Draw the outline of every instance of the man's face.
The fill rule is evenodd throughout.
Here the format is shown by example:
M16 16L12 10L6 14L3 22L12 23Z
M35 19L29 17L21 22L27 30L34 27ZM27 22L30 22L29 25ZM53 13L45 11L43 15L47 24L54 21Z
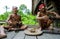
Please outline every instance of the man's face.
M44 7L43 6L40 10L40 11L44 11Z
M18 12L17 7L13 8L15 7L12 8L13 13L17 13Z

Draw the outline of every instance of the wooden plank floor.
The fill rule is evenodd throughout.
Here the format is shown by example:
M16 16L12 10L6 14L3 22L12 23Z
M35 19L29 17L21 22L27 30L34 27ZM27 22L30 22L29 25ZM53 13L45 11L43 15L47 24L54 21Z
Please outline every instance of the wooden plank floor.
M5 38L2 39L13 39L14 37L17 33L16 34L13 30L12 32L7 32L6 35L7 33L7 37Z
M14 32L16 31L10 31L12 32L7 32L7 37L5 38L1 38L4 39L24 39L24 36L25 38L26 39L36 39L36 36L29 36L27 35L25 36L24 31ZM54 34L44 33L40 36L37 36L38 39L60 39L60 35L58 34Z

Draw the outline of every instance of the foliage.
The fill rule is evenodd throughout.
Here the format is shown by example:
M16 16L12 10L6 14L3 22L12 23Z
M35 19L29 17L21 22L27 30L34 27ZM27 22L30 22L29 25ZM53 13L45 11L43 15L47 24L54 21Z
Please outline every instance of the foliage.
M18 8L21 10L23 10L27 9L27 6L23 4L20 4L22 5Z
M37 24L36 18L37 17L31 14L28 14L26 15L22 13L24 12L20 11L19 10L18 14L21 15L22 23L24 24L33 25ZM6 20L8 17L10 13L11 15L11 12L6 12L8 13L5 13L1 15L0 16L0 20Z
M25 13L30 14L30 10L28 9L26 9Z
M22 23L25 24L33 25L38 24L36 20L36 16L35 16L31 14L26 14L26 15L20 12L18 13L20 14L22 18L20 19L22 19Z
M0 20L6 20L8 17L10 13L11 15L11 12L5 12L4 14L0 15Z

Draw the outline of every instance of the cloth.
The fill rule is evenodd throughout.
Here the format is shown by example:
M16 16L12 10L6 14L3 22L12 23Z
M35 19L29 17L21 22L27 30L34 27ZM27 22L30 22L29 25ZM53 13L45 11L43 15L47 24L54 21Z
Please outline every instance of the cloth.
M41 9L46 6L44 5L46 4L40 4L38 8Z

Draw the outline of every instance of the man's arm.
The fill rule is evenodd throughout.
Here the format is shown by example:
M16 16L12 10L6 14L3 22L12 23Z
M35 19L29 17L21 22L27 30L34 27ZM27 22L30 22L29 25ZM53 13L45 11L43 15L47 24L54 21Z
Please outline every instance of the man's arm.
M6 21L7 23L10 18L10 14Z
M57 16L54 17L59 18L60 18L59 14L55 13L57 12L51 12Z
M10 20L12 15L9 15L9 16L6 21L7 23L11 22L8 20Z
M46 15L41 17L39 17L40 13L39 11L37 14L37 17L35 18L40 19L47 19L48 17Z
M19 19L21 22L21 15Z
M59 15L55 12L51 12L47 11L47 15L48 14Z
M22 23L21 16L19 16L19 23Z
M55 15L56 18L60 18L59 14L58 14L55 12L48 12L48 14L52 14Z

